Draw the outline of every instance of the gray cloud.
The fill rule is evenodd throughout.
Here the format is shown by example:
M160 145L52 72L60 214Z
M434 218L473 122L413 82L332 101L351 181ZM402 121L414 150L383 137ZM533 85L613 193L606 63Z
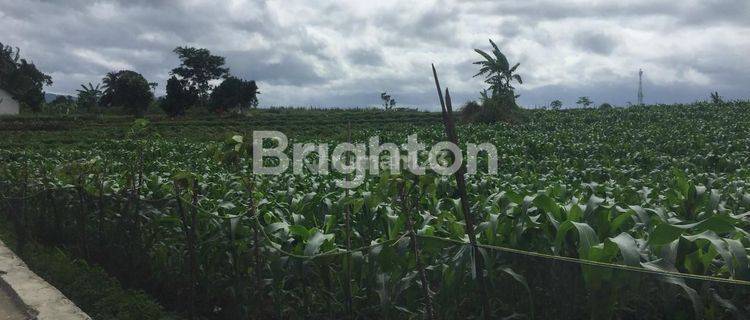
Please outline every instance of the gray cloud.
M50 92L72 94L81 83L98 82L106 72L128 67L161 84L157 90L162 94L169 71L179 63L171 49L181 45L201 46L225 57L233 75L258 81L262 90L261 105L312 105L342 107L379 104L379 92L389 91L401 105L413 105L435 110L436 104L429 65L436 63L443 83L451 88L458 102L477 98L484 85L471 62L479 59L472 48L488 49L487 38L493 38L512 62L520 62L524 85L518 86L522 105L543 105L556 98L569 101L586 94L596 101L623 104L634 99L637 68L646 70L646 100L653 102L687 102L702 98L714 89L727 98L748 97L750 59L745 54L750 51L750 2L746 0L683 1L678 3L670 0L586 1L532 0L528 1L494 0L453 1L446 0L398 1L267 1L257 0L236 2L117 0L26 1L0 0L0 30L4 30L2 43L20 47L22 53L55 79Z
M229 63L231 72L241 77L251 79L259 79L271 85L283 85L302 86L319 84L328 80L328 78L317 70L316 65L316 60L305 56L288 54L282 56L277 60L264 60L256 55L232 53L229 57L233 61Z
M377 66L383 64L384 60L382 54L376 49L366 49L355 49L348 53L348 57L351 63L358 65Z
M582 32L578 34L574 37L574 44L583 49L587 51L599 54L606 55L610 54L615 48L617 44L615 40L605 34L597 33Z

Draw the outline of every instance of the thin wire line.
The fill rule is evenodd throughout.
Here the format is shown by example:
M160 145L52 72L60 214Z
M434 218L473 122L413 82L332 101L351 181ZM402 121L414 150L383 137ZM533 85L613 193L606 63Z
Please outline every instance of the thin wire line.
M734 279L720 278L711 276L691 274L671 271L650 269L618 264L588 260L577 258L547 254L499 246L477 243L476 247L492 250L546 259L562 261L584 265L594 266L648 274L676 277L697 280L746 286L750 286L750 281ZM282 254L291 257L302 259L315 259L323 257L330 257L355 253L392 243L394 245L404 238L405 233L394 239L386 240L369 245L349 250L338 248L312 255L300 255L281 249L282 245L271 240L259 218L260 213L256 213L254 216L250 217L257 225L263 234L266 240L270 243L269 247ZM458 240L428 235L422 235L416 234L419 238L435 240L452 243L458 245L470 245L469 243ZM47 191L55 191L75 188L75 186L67 186L69 187L51 188L46 188L30 196L19 198L7 197L3 195L0 198L21 200L33 197ZM217 216L195 205L188 201L183 202L207 214L221 218L230 219L234 217L225 217ZM168 197L150 201L160 201L169 200Z
M651 274L656 274L666 276L672 276L697 280L725 283L746 286L750 286L750 281L734 279L730 279L701 275L689 274L664 270L658 270L642 268L632 266L595 261L563 256L552 255L541 253L510 248L492 245L480 244L476 245L481 248L505 252L534 257L568 262L593 266L609 268ZM453 239L445 238L427 235L417 235L417 237L442 241L463 245L470 245L469 243Z

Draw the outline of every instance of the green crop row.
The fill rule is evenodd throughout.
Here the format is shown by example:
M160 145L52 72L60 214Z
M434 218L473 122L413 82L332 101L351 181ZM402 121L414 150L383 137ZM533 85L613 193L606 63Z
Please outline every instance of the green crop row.
M417 177L407 174L369 175L361 186L350 191L336 187L334 180L344 178L342 174L261 176L252 174L248 139L165 138L161 125L140 123L109 137L71 144L38 144L38 136L28 135L28 145L19 144L0 150L0 193L9 205L7 214L20 236L62 244L81 257L99 264L122 281L157 296L169 308L211 319L262 318L417 318L427 314L430 305L438 318L472 318L482 313L473 266L476 258L467 242L464 217L455 179L431 173ZM740 102L723 105L654 106L611 110L529 111L522 124L459 125L458 136L462 144L490 142L498 148L499 173L467 175L470 209L476 217L491 317L562 318L731 319L749 313L750 186L750 105ZM445 140L442 125L400 124L386 127L360 126L350 132L354 143L378 135L381 141L404 142L410 133L427 143ZM298 130L289 135L295 141L338 143L349 138L345 133L321 127L319 132ZM531 256L491 248L508 248L531 252ZM218 130L214 134L235 135L235 129ZM576 263L576 259L600 263L596 265Z

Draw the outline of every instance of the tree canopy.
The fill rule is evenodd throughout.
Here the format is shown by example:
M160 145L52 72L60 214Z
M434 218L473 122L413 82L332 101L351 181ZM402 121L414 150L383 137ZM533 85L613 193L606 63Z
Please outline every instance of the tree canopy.
M219 86L215 88L211 95L209 105L214 110L220 112L227 110L237 110L242 111L256 107L258 103L257 94L259 94L257 85L255 81L246 81L233 76L228 76Z
M563 101L555 99L557 100L553 100L550 104L551 108L556 110L561 109L562 106L562 102Z
M227 77L229 72L228 68L224 67L225 62L225 58L220 56L212 55L210 51L204 48L184 47L176 47L173 52L176 53L181 61L181 65L173 69L170 73L187 81L186 85L196 89L201 102L206 102L209 95L209 92L212 88L209 81Z
M587 107L593 104L593 101L587 96L582 96L580 97L579 97L576 103L583 106L583 107Z
M23 104L37 110L44 101L43 86L52 84L52 80L50 76L45 74L38 70L34 64L20 58L20 50L0 43L0 88L7 91L17 100Z
M104 91L101 101L102 105L110 107L115 106L123 107L133 114L139 116L143 115L154 98L149 82L140 74L136 72L128 70L108 73L103 79L103 85Z
M382 93L381 94L381 101L382 99L384 105L384 109L389 110L390 110L395 107L396 103L395 99L391 97L392 96L386 93L388 92L384 92Z
M474 50L485 59L484 60L473 62L473 64L480 65L480 70L473 77L481 76L485 76L485 81L490 87L493 96L502 95L506 95L515 98L513 91L515 89L512 84L514 80L520 84L523 83L522 78L515 72L521 63L517 63L511 67L505 55L501 52L496 44L492 40L488 40L493 48L491 55L484 51L479 49Z
M194 87L189 86L188 81L184 79L179 79L175 76L173 76L167 81L166 88L166 97L160 99L159 104L164 111L171 116L183 116L188 108L198 103L199 98L197 91Z

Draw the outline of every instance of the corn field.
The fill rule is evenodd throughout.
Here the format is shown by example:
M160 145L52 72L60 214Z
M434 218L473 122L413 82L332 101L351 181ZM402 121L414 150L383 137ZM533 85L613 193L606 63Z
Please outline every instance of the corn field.
M465 201L461 201L460 182L455 176L396 174L369 175L360 187L348 191L333 184L341 175L253 175L249 137L228 132L226 141L203 141L189 136L168 139L146 122L137 122L119 139L100 139L79 144L31 140L0 149L0 223L14 230L20 252L29 240L52 244L100 266L129 286L145 290L169 308L192 319L303 318L415 319L494 318L519 319L742 319L750 310L750 104L740 102L602 110L534 110L520 124L459 125L456 129L460 144L489 141L499 148L499 173L465 175ZM376 135L384 142L403 143L409 133L429 142L445 140L445 127L434 123L389 129L363 125L346 138L359 142ZM295 141L336 144L345 138L302 133L291 137Z

